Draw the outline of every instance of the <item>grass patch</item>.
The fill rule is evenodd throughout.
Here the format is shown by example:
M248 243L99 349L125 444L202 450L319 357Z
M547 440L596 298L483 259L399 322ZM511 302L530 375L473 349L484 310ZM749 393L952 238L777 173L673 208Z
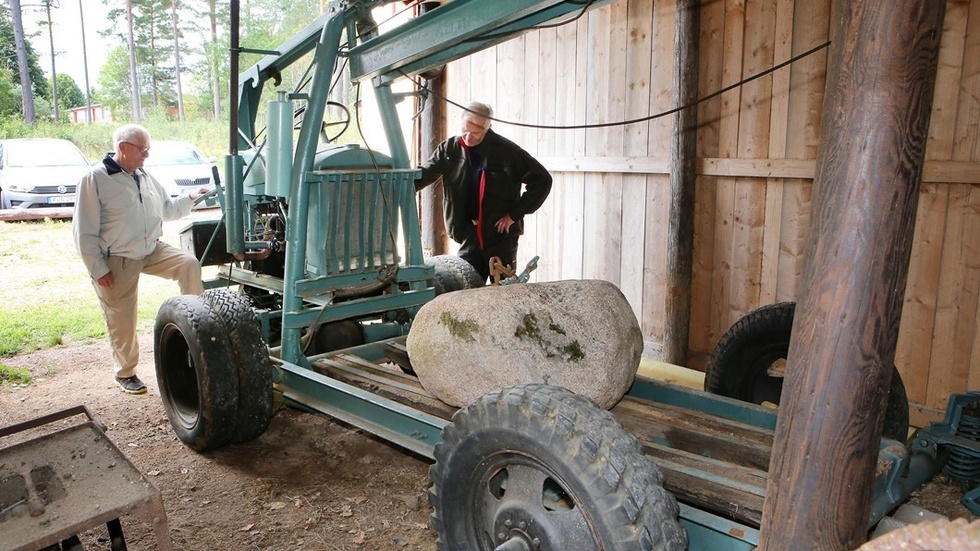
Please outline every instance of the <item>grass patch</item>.
M8 366L0 362L0 384L10 384L14 386L28 386L32 381L32 377L29 371L25 368L20 368Z
M70 343L89 342L105 338L106 332L101 310L90 279L72 240L70 222L58 221L20 223L0 223L0 344L0 358ZM180 293L176 282L151 276L141 276L139 295L137 331L142 334L151 330L159 307L166 298ZM174 245L179 245L178 231L186 222L177 221L164 224L164 240Z
M105 337L106 332L101 312L97 307L68 308L54 304L36 304L20 309L8 309L0 307L3 312L0 322L0 356L7 356L65 344L70 341L85 341Z

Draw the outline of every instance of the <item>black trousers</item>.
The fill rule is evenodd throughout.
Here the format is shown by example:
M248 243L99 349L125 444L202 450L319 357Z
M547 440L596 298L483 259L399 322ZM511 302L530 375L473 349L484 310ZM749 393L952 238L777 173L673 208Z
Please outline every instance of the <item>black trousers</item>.
M458 251L458 255L472 265L486 282L490 274L489 263L490 259L498 256L504 265L516 267L519 235L494 235L492 239L481 248L475 227L465 236Z

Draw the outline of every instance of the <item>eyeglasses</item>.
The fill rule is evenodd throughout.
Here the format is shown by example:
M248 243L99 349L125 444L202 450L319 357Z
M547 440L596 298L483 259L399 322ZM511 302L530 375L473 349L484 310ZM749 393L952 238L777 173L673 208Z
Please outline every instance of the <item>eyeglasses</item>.
M142 155L146 155L150 152L150 147L141 147L137 145L127 141L125 141L121 143L123 143L129 145L138 149Z

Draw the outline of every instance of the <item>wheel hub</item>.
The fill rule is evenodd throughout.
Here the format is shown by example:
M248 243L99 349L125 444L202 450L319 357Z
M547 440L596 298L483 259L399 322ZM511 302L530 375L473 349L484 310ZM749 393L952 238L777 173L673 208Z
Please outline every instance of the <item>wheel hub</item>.
M520 541L523 546L507 547L497 547L496 551L502 550L509 551L559 551L563 546L563 538L561 532L562 524L550 522L546 515L546 511L542 509L538 511L528 510L523 507L510 505L501 509L494 523L494 531L495 543L502 544Z
M529 524L525 521L520 521L516 523L510 516L505 514L498 518L496 524L495 537L498 544L494 551L538 551L541 547L541 540L528 533Z

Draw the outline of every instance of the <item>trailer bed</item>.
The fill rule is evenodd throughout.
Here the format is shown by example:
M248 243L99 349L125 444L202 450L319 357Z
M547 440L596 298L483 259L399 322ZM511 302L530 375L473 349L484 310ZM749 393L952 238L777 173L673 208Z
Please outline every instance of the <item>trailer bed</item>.
M638 376L632 392L611 410L619 422L640 440L647 455L657 463L665 477L665 486L679 501L755 527L760 525L766 482L766 472L773 441L774 413L764 408L722 398L720 403L740 409L749 407L759 424L750 424L700 410L705 399L717 404L720 397ZM425 390L416 376L407 373L384 358L369 360L359 353L339 352L311 358L312 369L323 375L449 422L458 408L446 404ZM386 343L388 357L405 358L403 338ZM663 388L679 394L668 401L657 399Z

